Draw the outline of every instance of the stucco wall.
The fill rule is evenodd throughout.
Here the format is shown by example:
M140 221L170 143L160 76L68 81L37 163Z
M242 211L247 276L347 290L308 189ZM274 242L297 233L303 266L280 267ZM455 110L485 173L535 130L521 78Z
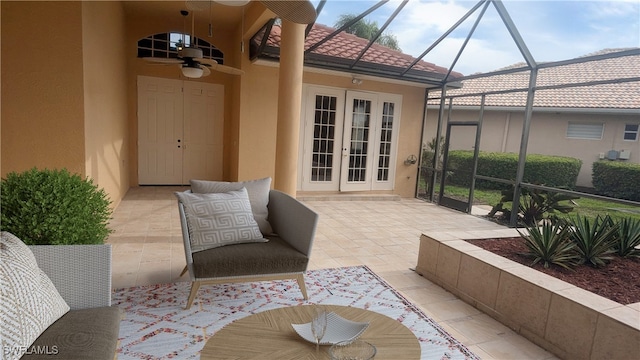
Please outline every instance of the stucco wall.
M2 174L14 171L23 171L33 167L44 168L66 168L71 172L92 178L97 185L105 190L116 206L129 188L128 176L121 159L126 152L125 110L126 96L124 81L126 77L122 47L124 16L119 2L10 2L2 1Z
M631 154L629 162L640 163L640 141L623 141L624 125L630 123L640 123L640 116L628 115L569 113L533 112L527 151L528 154L537 154L567 156L579 159L583 162L578 178L577 185L588 187L592 187L592 164L599 159L600 153L606 153L610 150L629 150ZM480 151L519 153L524 115L520 112L485 111L482 127ZM570 139L566 137L567 129L569 121L583 123L605 123L602 140ZM457 132L452 140L452 147L458 149L472 149L474 132ZM453 110L452 121L466 121L477 120L479 116L478 111L469 111ZM437 121L437 109L429 108L428 114L427 141L435 136Z
M2 73L2 123L2 155L2 176L13 171L23 171L33 167L44 168L66 168L71 172L85 175L84 98L83 80L82 19L82 2L17 2L2 1L2 37L1 41Z
M125 51L122 45L124 41L124 14L120 2L83 2L82 12L83 28L82 38L83 42L84 88L85 157L86 175L92 178L105 189L116 206L129 188L129 174L126 162L128 151L126 73Z

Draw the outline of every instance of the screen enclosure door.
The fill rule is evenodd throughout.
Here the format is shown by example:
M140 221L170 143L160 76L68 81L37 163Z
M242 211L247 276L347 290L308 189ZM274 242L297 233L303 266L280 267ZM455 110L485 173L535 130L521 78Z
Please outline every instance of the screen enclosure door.
M452 122L447 124L447 133L446 133L443 163L443 169L440 181L440 191L438 199L438 204L451 208L468 213L470 213L473 201L473 192L475 181L475 174L477 166L478 149L480 132L478 122ZM473 143L468 140L476 139ZM457 139L466 139L461 141Z

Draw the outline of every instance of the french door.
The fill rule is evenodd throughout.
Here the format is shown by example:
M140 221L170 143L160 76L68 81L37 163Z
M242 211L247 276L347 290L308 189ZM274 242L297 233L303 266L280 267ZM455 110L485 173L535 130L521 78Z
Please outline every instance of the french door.
M349 191L392 190L394 185L397 141L400 117L401 99L400 95L351 91L313 86L307 86L303 113L301 166L302 172L299 186L302 190L315 191Z
M175 185L188 184L190 179L216 180L222 178L223 122L223 86L215 84L138 76L138 183L142 185Z

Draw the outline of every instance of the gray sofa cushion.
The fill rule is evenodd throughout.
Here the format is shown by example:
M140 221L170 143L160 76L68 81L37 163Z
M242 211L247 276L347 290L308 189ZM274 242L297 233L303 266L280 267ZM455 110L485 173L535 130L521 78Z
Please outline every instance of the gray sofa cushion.
M263 243L252 243L231 245L193 253L194 267L194 274L196 278L254 275L282 273L292 273L305 271L309 260L307 256L297 251L280 238L275 236L268 236L269 242Z
M49 350L49 354L44 353L39 354L35 351L26 354L20 359L45 359L49 360L56 359L73 360L77 359L108 360L113 360L116 350L121 317L119 307L104 307L76 310L71 310L46 329L34 342L31 347L36 350ZM50 352L57 351L55 355Z

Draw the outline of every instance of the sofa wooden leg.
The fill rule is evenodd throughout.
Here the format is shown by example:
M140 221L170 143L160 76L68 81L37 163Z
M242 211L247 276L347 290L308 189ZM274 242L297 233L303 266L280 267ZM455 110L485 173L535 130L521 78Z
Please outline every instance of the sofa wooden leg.
M306 286L303 274L298 274L297 277L297 281L304 298L306 301L308 298L307 292L306 290Z
M188 267L186 265L180 274L179 278L180 277L181 277L188 271Z
M191 290L188 299L187 304L185 308L186 309L190 309L191 306L199 289L200 285L200 282L196 281L194 282L192 282Z

